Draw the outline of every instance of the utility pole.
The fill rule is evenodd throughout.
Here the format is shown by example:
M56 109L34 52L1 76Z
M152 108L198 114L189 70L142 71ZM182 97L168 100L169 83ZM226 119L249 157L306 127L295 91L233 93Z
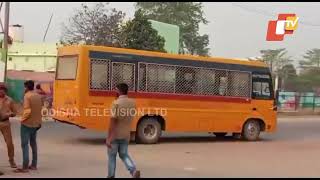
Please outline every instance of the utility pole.
M53 15L53 13L52 13L48 24L43 38L43 42L45 42L46 37L48 30L50 26Z
M4 30L4 42L3 47L5 51L5 55L4 59L5 65L4 71L5 69L4 76L4 82L6 81L7 73L7 62L8 48L9 32L9 16L10 12L9 14L10 8L10 2L5 2L5 11L4 15L5 13Z

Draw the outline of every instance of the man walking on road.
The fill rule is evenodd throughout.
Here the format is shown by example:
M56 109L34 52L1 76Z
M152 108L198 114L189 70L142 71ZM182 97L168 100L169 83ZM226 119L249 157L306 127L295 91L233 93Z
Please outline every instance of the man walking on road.
M130 114L127 112L133 112L130 110L135 109L135 101L127 97L128 89L128 85L123 83L117 85L117 92L119 96L112 104L110 124L109 128L108 135L106 142L108 149L108 178L115 178L116 165L116 161L117 153L119 153L119 156L132 176L135 178L140 178L140 171L136 170L136 166L130 157L128 153L128 147L130 138L131 123L135 114Z
M14 147L13 142L11 129L11 125L9 119L10 117L14 117L16 115L17 111L15 107L12 99L6 95L7 88L6 88L4 84L0 84L0 130L3 136L7 146L9 161L11 168L17 168L16 164L14 160Z
M37 148L37 143L36 139L37 135L37 131L41 128L42 120L42 116L41 112L43 103L42 96L38 94L38 93L34 91L34 82L31 80L24 82L25 90L23 109L23 114L21 120L21 127L20 131L21 139L21 144L23 155L23 163L21 168L15 170L16 173L24 173L29 171L27 170L37 170L37 159L38 155ZM31 166L29 166L29 142L32 150L32 161Z

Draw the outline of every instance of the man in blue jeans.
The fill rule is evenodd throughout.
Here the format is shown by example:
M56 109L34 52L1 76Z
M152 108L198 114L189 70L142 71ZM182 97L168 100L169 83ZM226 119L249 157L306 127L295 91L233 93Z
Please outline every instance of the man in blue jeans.
M113 102L111 112L111 117L110 121L109 132L106 142L108 149L108 178L115 178L116 162L117 153L119 153L119 156L132 176L132 177L136 178L140 178L140 171L136 170L136 166L128 154L128 146L130 139L131 122L132 122L134 116L135 106L135 101L127 97L128 89L128 85L123 83L116 86L117 88L118 98Z
M38 157L37 150L37 131L40 129L42 121L42 112L41 114L43 103L43 99L41 95L34 91L34 82L31 80L24 82L25 88L25 93L23 107L23 114L21 120L21 127L20 131L21 139L21 144L23 155L23 160L22 167L15 170L16 173L25 173L31 170L37 170L37 161ZM29 167L29 142L31 147L32 153L32 162Z

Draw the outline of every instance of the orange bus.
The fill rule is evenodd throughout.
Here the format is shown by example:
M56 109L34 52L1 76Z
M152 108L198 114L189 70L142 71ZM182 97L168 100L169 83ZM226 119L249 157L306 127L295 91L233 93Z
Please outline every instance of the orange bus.
M213 133L221 138L229 133L236 137L252 141L258 140L260 132L274 132L276 128L276 115L277 111L272 83L272 77L267 65L263 62L215 57L203 57L187 55L180 55L110 47L78 45L62 47L58 49L56 76L54 85L53 118L59 121L76 125L80 127L102 131L106 131L109 124L109 119L105 110L110 108L112 101L116 98L115 85L123 82L129 84L129 97L135 98L137 106L138 110L132 124L132 133L138 143L156 143L163 132L206 132Z

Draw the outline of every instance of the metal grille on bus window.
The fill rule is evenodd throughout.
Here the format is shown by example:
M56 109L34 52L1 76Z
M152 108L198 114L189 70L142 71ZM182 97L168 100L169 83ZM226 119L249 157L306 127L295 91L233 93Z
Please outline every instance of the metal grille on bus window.
M151 64L147 64L146 73L147 78L146 79L146 91L149 92L157 92L170 93L174 93L175 91L175 68L174 66L164 65Z
M229 96L242 97L250 97L250 89L251 91L250 84L250 74L246 72L244 72L230 71L229 74L228 81L229 79L228 94Z
M206 95L213 96L225 96L246 97L250 97L250 74L246 72L242 72L222 70L193 67L173 66L168 65L148 64L141 63L139 66L139 91L172 93L181 94Z
M226 95L227 83L228 83L226 78L228 72L224 70L205 69L201 69L200 73L201 81L198 83L201 83L200 87L202 88L199 91L201 95L209 95L224 96Z
M109 60L99 59L91 59L90 62L90 89L103 90L110 90L109 71L109 65L110 61Z
M199 94L199 89L197 85L198 82L200 77L198 75L200 71L199 72L199 68L189 67L176 67L176 76L175 93L182 94Z
M250 96L250 77L249 73L243 72L237 72L222 70L209 69L203 68L181 67L176 67L176 80L175 93L182 94L212 95L221 96L229 96L246 97Z
M112 63L112 90L116 90L116 86L120 83L126 83L129 87L129 91L134 91L135 87L134 80L134 64L124 63Z
M214 87L216 92L217 90L217 94L221 96L226 96L228 85L229 83L227 77L229 72L225 70L215 70L216 75L215 80L215 85Z
M139 88L138 87L139 91L146 91L146 64L142 63L140 63L139 66L139 78L138 80Z
M201 88L202 86L201 94L204 95L212 95L225 96L226 94L227 83L226 79L227 71L223 70L205 69L201 69Z

